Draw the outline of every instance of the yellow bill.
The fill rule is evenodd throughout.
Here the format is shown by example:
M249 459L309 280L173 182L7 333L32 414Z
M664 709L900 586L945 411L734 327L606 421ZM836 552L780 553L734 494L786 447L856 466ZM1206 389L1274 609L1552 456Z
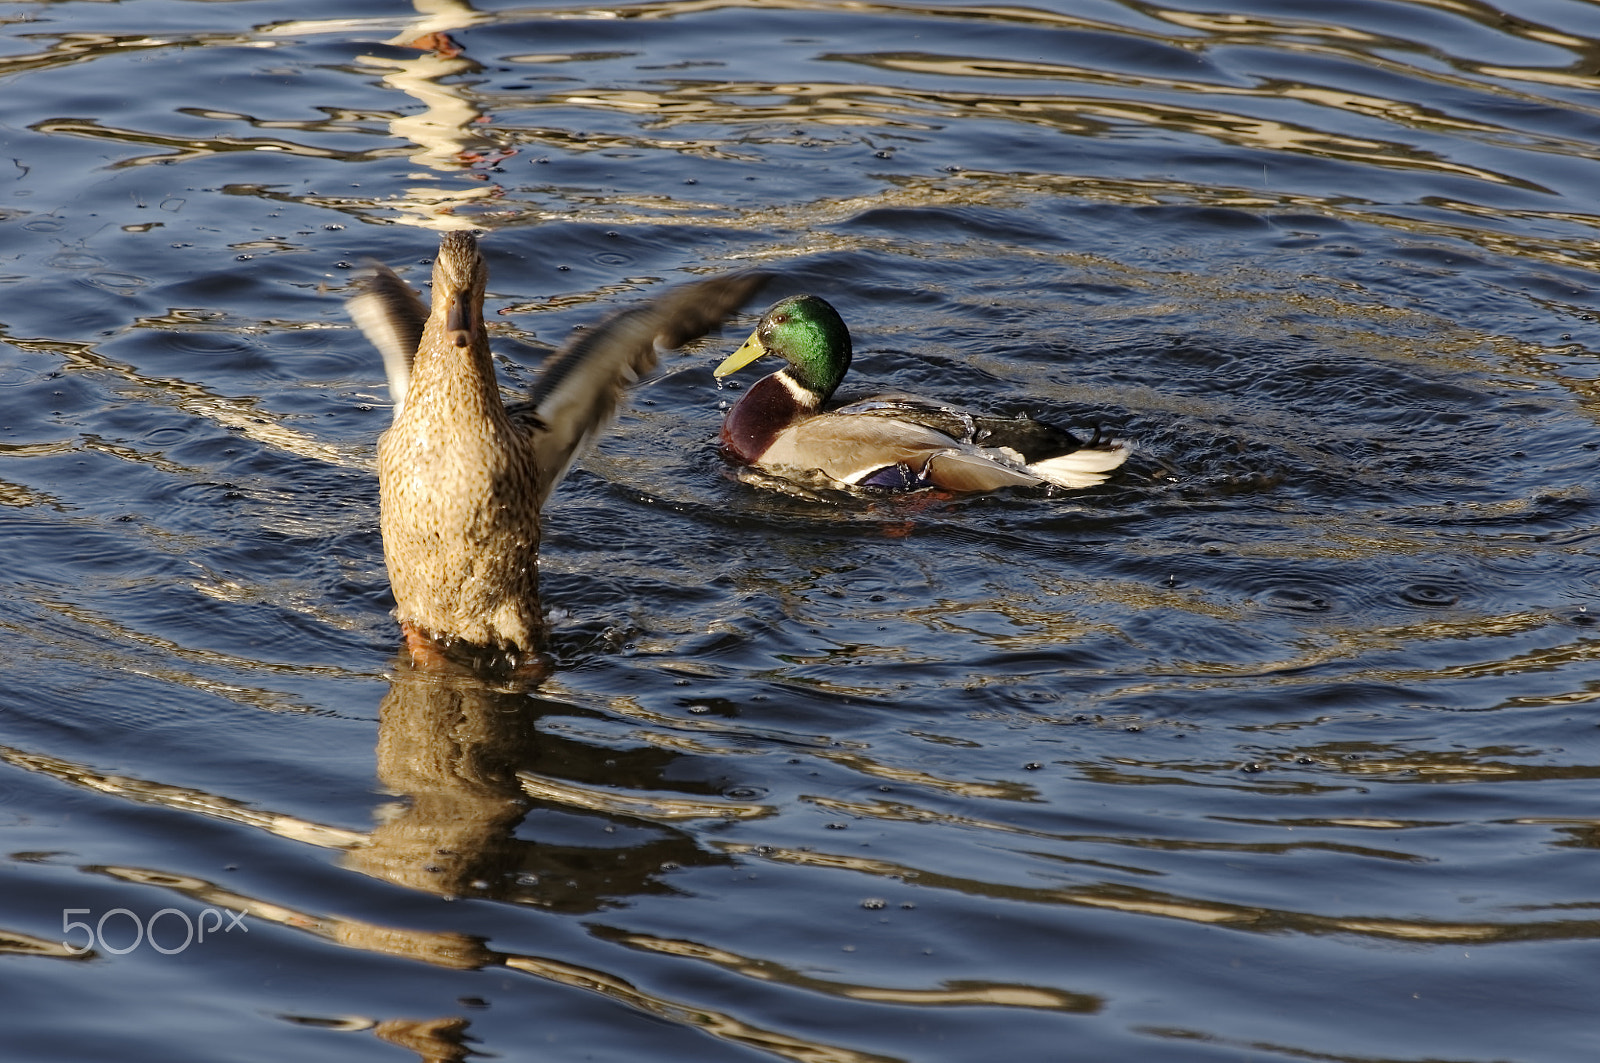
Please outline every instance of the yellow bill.
M742 368L766 354L767 350L758 336L758 331L753 331L745 342L714 369L714 377L720 379Z

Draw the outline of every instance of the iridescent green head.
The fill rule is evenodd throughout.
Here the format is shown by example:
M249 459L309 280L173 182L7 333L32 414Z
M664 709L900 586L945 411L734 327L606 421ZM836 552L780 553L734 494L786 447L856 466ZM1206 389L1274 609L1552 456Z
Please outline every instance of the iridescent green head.
M818 404L829 399L852 363L852 346L849 332L841 317L827 301L812 295L796 295L781 300L768 310L744 344L714 370L714 376L721 378L770 353L783 359L787 364L786 373L797 386L816 395Z

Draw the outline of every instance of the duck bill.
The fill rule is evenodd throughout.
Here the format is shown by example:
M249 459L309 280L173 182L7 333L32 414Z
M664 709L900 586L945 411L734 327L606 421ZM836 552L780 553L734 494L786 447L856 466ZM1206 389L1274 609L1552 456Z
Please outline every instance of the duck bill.
M741 346L713 370L714 377L720 379L744 367L768 352L760 339L757 332L753 331L747 340Z
M453 345L459 347L465 347L471 345L477 331L475 322L466 293L451 293L446 312L446 333Z

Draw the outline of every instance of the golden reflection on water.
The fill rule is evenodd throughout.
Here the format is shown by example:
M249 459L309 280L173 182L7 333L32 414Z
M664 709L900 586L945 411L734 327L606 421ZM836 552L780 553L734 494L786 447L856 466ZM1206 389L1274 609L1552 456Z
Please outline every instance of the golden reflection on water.
M478 64L463 55L444 34L482 22L488 17L455 0L415 0L420 15L387 44L417 48L422 54L411 60L382 56L359 56L357 62L385 71L382 82L420 101L425 108L417 114L390 116L387 132L420 148L420 152L389 146L363 151L334 149L280 137L184 137L110 125L98 119L54 118L29 126L35 132L88 137L120 144L163 148L159 154L128 156L110 164L112 168L181 162L229 152L267 151L356 163L403 156L422 166L451 173L467 170L473 146L492 147L494 143L473 128L487 119L466 85L443 85L443 79L476 71ZM129 49L201 45L270 48L281 46L285 35L345 31L386 24L337 20L332 22L279 24L260 28L261 39L214 35L183 40L107 38L89 43L75 37L41 53L0 59L0 74L124 53ZM454 187L430 185L409 189L404 195L377 200L355 198L355 202L372 209L401 211L401 221L436 229L473 228L479 223L456 215L457 208L492 200L502 193L497 185ZM195 117L272 129L320 133L367 132L371 118L334 108L333 116L320 120L261 120L250 115L218 109L187 107L178 111Z
M1299 124L1194 106L1057 94L1004 94L925 90L860 83L726 83L680 86L660 93L634 89L563 96L536 103L523 100L524 107L582 105L656 116L645 128L691 121L730 125L783 123L927 129L936 121L992 119L1046 127L1060 135L1106 136L1121 122L1193 134L1238 147L1306 154L1378 166L1471 177L1488 182L1539 189L1537 185L1515 176L1428 155L1398 138L1387 140L1357 137ZM854 61L920 73L967 74L969 64L944 59L912 61L904 57L856 56ZM1296 91L1262 90L1262 95L1274 98L1297 95L1319 104L1352 105L1359 97L1304 86ZM749 102L754 97L787 97L786 102L755 105ZM716 103L717 97L729 97L738 102Z
M853 771L862 775L972 798L1018 801L1029 801L1037 799L1037 794L1033 787L1013 782L984 782L944 778L921 770L881 763L861 753L832 749L815 750L815 756L846 766Z
M378 826L366 833L321 825L187 787L97 772L64 760L10 749L0 751L7 763L126 800L225 820L302 844L340 850L346 867L415 889L449 895L474 894L508 875L539 847L513 835L532 797L562 807L661 822L762 807L649 795L633 797L518 770L541 740L523 694L465 677L418 673L400 665L379 714L378 777L405 804L380 811ZM799 1063L881 1063L885 1058L776 1032L728 1013L649 992L614 974L551 957L498 950L474 935L399 927L284 905L189 875L124 865L86 868L127 883L166 890L346 947L456 970L503 968L600 995L619 1004ZM1306 912L1224 902L1107 882L1062 886L1023 885L958 877L892 861L842 853L713 841L709 847L726 857L846 871L935 890L1028 903L1109 910L1260 933L1347 934L1383 940L1456 945L1529 940L1589 940L1600 936L1600 920L1447 921ZM695 941L599 928L598 937L632 948L707 963L739 976L842 999L910 1006L993 1006L1095 1013L1105 1005L1102 997L1050 987L967 980L923 988L845 983ZM938 813L903 802L850 802L813 796L809 802L850 816L940 824L968 830L1146 850L1277 854L1316 849L1412 863L1412 854L1319 840L1240 843L1032 831L964 815ZM434 1058L445 1059L469 1023L465 1016L420 1020L373 1017L338 1020ZM1027 788L961 783L874 764L860 754L823 749L814 752L862 774L974 799L1029 800ZM626 866L606 865L604 894L646 889L663 864L648 850L627 865L643 877L628 885ZM1299 821L1299 825L1391 829L1438 824L1348 818ZM1095 860L1060 858L1075 868L1146 874L1154 871ZM1354 771L1393 770L1395 763L1372 761ZM573 896L594 896L593 888L568 884ZM35 951L27 939L14 938L14 948ZM568 879L576 870L566 866L550 877ZM718 721L690 721L685 726L717 727ZM1457 767L1475 767L1459 754Z
M1519 922L1461 922L1386 918L1339 917L1183 897L1111 882L1094 885L1053 888L984 882L926 871L889 861L862 858L841 854L728 844L721 846L729 853L799 866L844 869L866 875L914 883L919 888L945 889L980 896L1051 905L1066 905L1113 910L1261 933L1293 932L1310 935L1342 933L1387 940L1466 944L1534 940L1591 940L1600 937L1600 920L1558 920Z
M26 37L52 41L48 46L38 51L0 56L0 78L77 64L81 62L126 55L130 52L200 46L224 47L257 46L249 35L221 34L159 36L86 33L74 33L53 38L48 34L31 34Z
M13 955L59 959L83 962L91 961L96 955L92 948L76 952L60 941L44 939L17 931L0 928L0 955Z
M1537 180L1431 153L1407 139L1411 131L1443 132L1519 149L1583 155L1586 143L1325 85L1276 79L1253 85L1068 65L932 53L861 53L822 57L936 80L1028 80L1110 89L1115 95L935 91L903 84L676 81L657 88L553 90L547 95L498 92L448 80L477 69L474 59L444 46L411 59L365 55L359 61L385 73L385 83L423 104L420 113L385 115L381 132L412 145L353 152L275 137L179 137L74 118L48 119L35 130L162 147L162 154L126 157L111 166L192 159L225 152L267 150L354 162L404 156L444 177L465 177L474 156L520 146L543 146L577 153L618 149L681 152L729 160L760 158L746 146L792 141L787 127L907 125L979 119L1043 126L1067 136L1103 136L1123 124L1197 135L1212 142L1539 189ZM1331 23L1143 8L1140 14L1188 30L1180 36L1036 9L762 0L761 8L836 13L845 18L884 15L954 21L978 19L1111 33L1197 54L1244 45L1310 53L1396 74L1424 86L1505 96L1521 103L1543 102L1505 82L1552 83L1587 89L1589 80L1582 74L1454 61L1454 71L1396 61L1398 41ZM387 44L400 45L474 25L545 20L672 19L744 4L692 2L478 12L465 3L440 0L419 4L417 18L280 23L259 27L254 38L235 35L60 40L42 51L0 59L0 74L173 45L276 47L299 35L370 32L390 35ZM459 208L489 208L504 221L530 221L551 213L495 182L454 183L417 185L392 198L288 196L435 228L484 223L458 215ZM1312 205L1336 215L1362 216L1340 198L1185 183L1181 174L1146 184L1149 195L1187 195L1218 204ZM1225 97L1308 104L1312 111L1377 119L1397 127L1392 139L1350 135L1316 123L1215 109L1214 100ZM1585 259L1574 241L1534 241L1475 228L1393 217L1393 223L1575 266ZM1594 41L1468 5L1435 5L1490 28L1590 58L1600 48ZM518 126L517 115L552 109L609 110L643 119L638 133L604 131L578 137L563 128ZM223 110L190 109L215 119L314 132L380 131L369 116L334 108L327 120L266 122ZM1073 193L1134 203L1138 183L1072 174ZM681 193L659 197L647 207L653 212L724 212L728 209L684 199ZM669 140L644 133L686 123L723 127L715 135ZM1017 194L1058 174L990 174ZM976 202L985 192L970 180L944 183L960 202ZM1553 210L1548 216L1597 227L1595 215ZM1208 101L1206 107L1147 98L1177 93ZM544 65L553 57L538 54L504 57L505 61ZM732 210L730 220L759 225L763 219ZM913 175L885 175L888 183L928 181ZM1582 99L1562 99L1562 110L1582 110Z
M699 819L753 819L773 815L777 810L771 806L727 801L707 801L657 795L653 796L619 793L536 776L528 771L518 774L523 791L534 799L554 801L569 807L662 822ZM668 748L668 743L657 743L657 748Z
M376 467L368 447L336 447L290 426L286 416L271 410L258 398L225 396L205 386L173 377L155 377L101 354L96 344L36 337L21 337L8 334L0 325L0 340L23 352L44 352L54 355L68 371L92 373L136 388L139 399L171 407L189 415L203 418L264 445L319 462L358 468ZM193 323L182 311L173 310L161 324L150 320L149 327L162 327L166 324ZM234 331L259 330L260 325L235 323ZM205 330L219 327L214 323L207 323ZM146 326L146 322L135 322L135 327Z
M345 867L411 888L455 897L504 890L507 876L531 859L544 869L553 895L592 905L601 897L649 890L666 863L658 847L646 845L626 865L610 861L594 867L586 857L564 866L559 851L515 838L513 831L528 812L527 779L516 767L530 757L537 719L519 691L488 686L470 676L416 672L402 660L379 715L378 777L405 804L379 811L379 824L367 833L328 827L192 788L99 772L61 759L0 746L0 761L86 789L144 804L220 819L303 844L341 850ZM550 957L494 950L479 936L398 927L332 914L318 914L224 887L207 879L145 867L102 865L83 869L134 885L153 887L344 946L456 970L500 967L603 996L632 1009L702 1030L714 1037L802 1063L894 1063L888 1058L769 1030L720 1011L650 993L613 974ZM367 1029L422 1052L449 1049L417 1032L442 1029L460 1034L467 1019L404 1020L374 1018L345 1020L347 1029ZM598 808L631 818L679 820L692 801L642 798L631 802L581 800L570 807L587 811ZM29 937L0 930L0 950L54 955ZM545 788L551 801L583 790ZM1014 1006L1038 1006L1019 996Z
M320 195L240 182L226 192L438 229L555 219L742 229L752 237L727 255L773 261L833 252L932 263L989 254L1124 286L1135 298L1082 311L1089 322L1228 320L1232 336L1268 336L1315 316L1329 349L1378 351L1386 362L1492 373L1508 363L1596 404L1596 383L1572 368L1586 353L1484 335L1414 310L1372 304L1354 281L1340 295L1228 293L1237 276L1201 260L1160 274L1087 253L1019 246L975 234L952 245L837 227L871 209L1010 206L1058 196L1130 206L1195 203L1263 211L1306 209L1330 220L1391 226L1394 240L1464 240L1518 264L1593 267L1591 240L1536 232L1599 228L1583 209L1504 209L1441 196L1426 219L1375 211L1355 192L1317 194L1172 178L1057 173L1043 151L1036 172L886 173L877 191L750 207L682 191L530 190L480 164L497 151L538 147L584 156L621 150L760 164L767 150L852 145L885 128L919 132L959 123L1015 128L1068 154L1079 138L1143 133L1232 147L1542 192L1538 180L1414 145L1422 135L1585 158L1585 143L1423 105L1295 80L1238 84L970 55L874 51L825 57L873 81L654 80L650 85L499 92L472 82L479 62L437 39L413 56L365 55L356 60L397 96L386 110L327 109L319 120L270 120L223 108L185 108L186 117L260 130L262 135L175 136L93 118L49 118L31 128L109 144L115 169L257 151L351 166L402 160L420 169L400 193ZM367 831L318 822L224 796L6 747L7 764L121 801L219 820L330 853L344 869L415 891L569 914L670 889L668 867L763 862L869 876L948 896L1117 912L1264 935L1347 935L1387 943L1455 944L1594 940L1600 920L1429 920L1308 910L1227 902L1197 891L1143 889L1087 876L1163 878L1140 854L1336 854L1407 866L1430 855L1327 838L1278 841L1277 828L1413 831L1459 824L1371 815L1243 819L1266 828L1254 841L1036 830L942 800L1036 808L1051 798L1044 786L904 763L904 752L752 723L658 712L651 696L540 694L397 669L379 711L376 770L384 792ZM1435 69L1396 60L1406 42L1330 24L1139 7L1138 16L1182 29L1167 35L1028 8L776 0L687 2L480 12L463 3L418 3L418 18L278 23L248 35L69 37L0 61L0 77L177 46L274 48L303 33L379 33L394 47L465 26L549 19L672 19L731 6L1108 31L1198 53L1241 45L1321 57L1520 104L1545 104L1530 85L1592 92L1593 41L1451 0L1425 5L1573 53L1572 70L1495 66L1442 57ZM1598 644L1564 629L1550 606L1522 603L1409 615L1386 623L1304 622L1245 661L1176 656L1097 678L1087 704L1181 691L1248 690L1289 698L1313 686L1435 684L1565 673L1561 691L1495 695L1476 710L1589 705L1600 686L1581 677ZM1308 772L1241 776L1234 755L1062 760L1076 782L1121 788L1158 786L1317 796L1374 781L1487 784L1595 779L1600 769L1511 741L1465 750L1414 733L1403 743L1314 741L1329 716L1233 728L1266 745L1230 748ZM1134 579L1037 577L1037 595L964 592L909 611L817 605L818 572L797 550L793 582L739 573L740 591L796 622L895 620L1001 656L1118 637L1117 611L1247 625L1264 606L1248 594L1208 594ZM783 819L783 803L684 795L669 768L690 758L758 758L781 747L866 787L888 782L931 795L925 804L808 792L792 799L837 824L849 818L969 834L998 849L1017 838L1116 850L1120 861L1038 852L1024 884L937 873L916 863L793 846L759 846L693 832ZM155 867L93 865L80 870L230 908L332 944L452 970L512 969L747 1048L806 1063L877 1063L885 1058L783 1033L631 983L619 971L497 949L476 935L395 926L284 904ZM341 669L250 660L139 631L109 611L39 598L69 630L3 626L47 652L269 712L331 711L270 685L277 678L370 679ZM1047 986L958 978L923 986L858 984L698 940L599 927L595 939L825 998L917 1007L986 1006L1096 1014L1106 998ZM298 459L368 470L368 448L330 445L254 400L111 361L93 343L4 335L10 345ZM1587 549L1415 527L1326 531L1324 514L1267 517L1260 545L1228 544L1235 561L1299 566L1449 550L1488 563L1535 550ZM892 639L789 654L762 672L715 659L657 662L660 671L834 698L894 698L889 683L847 682L841 668L937 664L940 651ZM319 587L257 586L203 569L189 584L198 595L231 603L275 603L334 631L358 624ZM522 837L534 810L608 819L655 835L596 855ZM468 1018L337 1019L429 1058L463 1060ZM12 448L18 459L94 450L186 480L199 472L158 450L89 434ZM236 319L181 306L129 326L176 337L195 332L279 333L322 323ZM1295 412L1264 408L1247 421L1284 453L1368 483L1379 476L1301 440ZM1155 418L1204 417L1206 404L1150 384L1119 383L1102 396ZM1512 816L1504 822L1557 828L1534 845L1597 847L1600 827L1581 816ZM513 310L553 310L605 300L653 279L642 275ZM0 482L0 506L68 508L47 490ZM0 953L60 957L54 942L0 929ZM1528 520L1536 501L1515 498L1470 513L1484 520ZM1126 545L1127 557L1183 559L1192 542ZM684 642L668 618L640 642L665 658ZM978 366L1039 384L1056 370L995 361ZM567 125L593 115L626 117L625 129L580 135ZM1317 118L1386 122L1393 136L1324 128ZM521 54L498 60L525 66L622 54ZM1073 91L987 92L966 83L980 78L1008 88L1046 81ZM1017 679L991 667L955 681L998 690ZM279 236L234 244L232 250L297 250L297 240ZM328 134L381 138L358 152L317 143ZM648 753L616 771L606 761L621 748ZM952 749L984 749L969 737L928 738ZM1582 98L1560 104L1567 112L1600 114ZM540 759L564 740L568 759ZM265 680L216 679L219 669ZM1062 718L1027 715L1041 729Z
M485 16L459 0L415 0L420 18L386 43L423 50L421 57L409 60L367 55L356 58L358 63L386 71L382 83L422 102L423 111L396 117L389 122L390 135L416 144L422 149L409 157L416 164L447 173L465 170L474 144L492 152L496 146L485 136L473 133L472 127L488 119L465 85L446 85L443 79L476 72L480 69L446 34L484 20ZM476 220L456 213L458 208L497 197L501 191L498 186L486 184L478 187L451 188L435 185L413 187L391 205L402 212L402 221L440 230L476 228Z
M58 499L44 492L22 485L0 480L0 505L22 509L38 506L44 506L60 510L64 508ZM62 444L63 449L71 444Z
M781 965L683 939L666 939L648 935L613 932L604 935L632 948L709 963L752 979L778 982L807 991L856 1000L916 1006L975 1005L1031 1008L1088 1013L1098 1012L1104 1002L1097 996L1034 986L967 981L947 984L937 989L900 989L877 986L848 984L820 978Z
M364 844L360 833L258 809L237 800L198 789L98 771L63 759L0 746L0 759L19 768L47 776L89 791L110 795L129 801L157 806L233 822L278 836L324 848L347 849Z
M642 991L625 980L590 969L549 959L512 956L506 962L506 967L524 971L546 980L597 993L642 1012L699 1030L711 1036L801 1063L901 1063L897 1058L851 1050L758 1027L722 1011L684 1004Z
M879 800L866 802L807 796L805 802L854 817L875 820L940 824L987 833L1008 834L1085 845L1105 845L1166 852L1225 852L1287 854L1297 851L1333 852L1410 863L1425 863L1423 858L1411 853L1329 841L1308 839L1289 842L1226 842L1191 839L1127 836L1034 830L996 820L919 807L904 801ZM1062 859L1066 863L1105 867L1132 874L1153 875L1158 873L1129 864L1115 864L1100 860ZM1296 821L1296 825L1372 825L1377 821L1324 821L1306 822Z
M122 145L150 146L165 149L159 154L128 156L108 165L115 168L188 161L231 152L268 151L315 158L334 159L351 162L382 158L395 154L394 149L376 149L372 152L351 152L319 147L282 138L221 136L204 138L180 137L109 125L96 119L49 119L30 126L34 132L85 137Z
M97 773L55 758L9 749L0 751L6 762L100 792L228 820L307 844L344 849L356 869L431 891L471 888L465 877L487 874L484 863L526 811L507 778L520 738L507 745L490 730L463 746L462 711L471 719L528 735L528 720L492 706L502 695L429 676L402 677L386 705L385 730L380 739L380 775L392 786L409 787L413 805L366 836L263 811L195 789ZM1061 888L1023 887L956 878L879 859L722 842L717 849L747 858L843 870L978 895L1103 908L1260 931L1341 932L1400 940L1463 943L1539 939L1579 940L1600 937L1600 920L1505 923L1406 920L1383 917L1334 917L1186 898L1111 883ZM305 913L186 876L126 867L99 869L118 878L176 890L208 904L218 904L343 944L462 969L497 963L601 991L659 1013L679 1006L640 994L616 978L535 957L503 955L459 934L412 931ZM1071 840L1161 848L1283 853L1307 847L1410 860L1408 855L1326 843L1226 844L1154 839L1121 839L1088 835ZM628 935L627 944L658 950L686 950L754 977L774 977L772 965L683 943L671 948L646 935ZM906 996L898 1002L940 1002L941 990L926 993L865 987L822 987L811 988L870 1000ZM1093 999L1075 994L1034 998L1009 990L1005 1000L967 1000L1032 1007L1091 1007ZM1399 820L1304 820L1297 824L1398 829L1417 825ZM908 807L854 805L840 811L905 819ZM752 1028L723 1015L712 1024L737 1039L755 1036ZM995 827L956 816L967 827ZM927 820L931 814L911 812L911 819ZM1558 822L1538 817L1518 822Z
M308 713L326 712L297 695L261 683L248 684L233 680L220 680L207 672L218 667L281 677L291 675L349 675L342 670L274 664L211 650L193 648L119 621L106 611L40 593L32 601L47 614L66 620L66 624L41 625L0 615L0 631L34 644L38 653L64 660L90 661L112 673L149 677L188 690L219 697L235 704L269 712ZM261 600L267 595L263 590L238 588L238 600ZM219 577L208 583L197 581L191 585L201 594L211 591L223 582Z
M12 765L127 800L218 818L308 845L341 850L346 867L429 892L474 894L510 873L537 845L516 840L512 831L527 813L529 795L558 806L663 822L704 815L723 817L739 807L754 815L762 807L639 794L633 797L519 771L539 739L521 694L471 679L413 672L401 664L380 713L378 771L387 789L406 800L365 833L316 824L192 788L100 773L60 759L9 749L0 753ZM879 1058L766 1030L728 1014L648 993L611 974L553 958L498 951L469 935L388 926L286 906L190 876L131 866L90 868L128 883L161 888L349 947L460 970L499 966L602 995L627 1006L801 1063L875 1060ZM1259 932L1341 933L1399 941L1463 944L1536 939L1581 940L1600 937L1600 921L1469 922L1326 915L1214 901L1107 882L1059 887L1023 886L956 877L882 859L736 843L715 843L725 856L847 871L942 890L1042 904L1097 908ZM1100 997L1046 987L960 981L925 989L841 983L688 940L606 931L601 936L633 948L707 962L739 975L848 999L917 1006L996 1005L1093 1013L1103 1005ZM1165 851L1228 851L1285 854L1306 848L1412 862L1410 854L1326 841L1234 843L1032 831L966 816L932 812L904 802L848 802L814 796L810 802L855 817L943 824L969 830ZM862 774L975 799L1028 800L1026 788L957 782L871 763L863 755L823 749L814 752ZM406 1044L419 1027L460 1032L464 1019L409 1020L372 1018L355 1024ZM1396 760L1371 760L1345 770L1370 773L1417 765L1427 758L1406 755ZM1417 825L1400 821L1345 818L1314 821L1330 827L1402 828ZM1451 753L1451 770L1480 774L1508 769ZM1075 867L1151 873L1098 860L1063 859ZM643 888L662 865L648 854L635 864L645 877L629 890ZM616 892L622 867L607 866L605 892ZM685 721L689 725L716 726L716 721Z

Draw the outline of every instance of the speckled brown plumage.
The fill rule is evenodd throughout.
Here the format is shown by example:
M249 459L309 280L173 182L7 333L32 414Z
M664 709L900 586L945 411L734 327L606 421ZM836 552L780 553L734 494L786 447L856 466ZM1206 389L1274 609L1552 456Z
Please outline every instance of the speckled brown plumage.
M550 358L529 400L508 407L501 399L482 315L487 271L475 237L462 231L443 234L434 268L431 308L423 321L422 303L391 270L377 266L362 282L348 305L353 318L384 355L397 413L378 445L383 547L396 603L395 614L412 642L461 643L517 656L534 652L541 646L543 626L537 575L541 507L574 458L613 415L623 389L655 365L658 349L676 346L707 332L749 297L764 279L749 273L687 285L606 319Z

